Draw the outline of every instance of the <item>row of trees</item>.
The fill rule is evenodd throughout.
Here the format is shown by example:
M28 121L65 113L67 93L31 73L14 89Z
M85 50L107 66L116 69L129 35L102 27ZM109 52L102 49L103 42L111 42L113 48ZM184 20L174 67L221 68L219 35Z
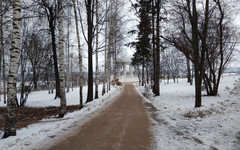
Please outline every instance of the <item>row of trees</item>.
M86 102L91 102L94 98L93 86L95 81L95 98L98 98L99 93L98 89L99 79L99 64L98 55L104 55L104 75L102 96L110 90L111 74L116 78L117 64L117 56L123 45L122 41L124 37L124 30L123 26L125 22L125 13L120 11L124 6L124 2L117 0L112 1L106 0L87 0L83 1L75 0L36 0L32 1L14 0L11 2L4 0L1 3L1 63L0 70L3 77L3 82L8 81L7 88L7 104L7 115L5 123L5 130L3 138L10 136L16 135L16 112L17 106L23 106L26 104L28 95L32 88L36 89L40 81L48 83L50 89L53 82L55 85L56 93L55 98L60 98L60 107L59 117L64 117L66 110L66 98L65 87L69 91L71 77L69 73L73 66L72 60L77 63L75 70L78 72L80 103L79 107L83 108L83 92L84 64L87 65L88 74L87 77L88 92ZM17 81L21 81L21 91L20 104L16 97L16 90ZM96 55L96 70L94 76L93 67L93 56ZM10 59L10 64L6 64L6 59ZM71 56L77 53L77 57L71 57ZM69 52L75 48L76 52ZM87 64L84 63L87 57ZM30 82L27 87L27 81ZM4 89L7 87L4 84ZM7 75L7 81L5 78Z
M103 95L110 89L111 75L115 76L113 81L116 81L117 71L117 56L123 44L124 32L124 13L121 9L125 1L115 0L87 0L83 1L77 0L35 0L31 1L17 0L10 1L1 0L1 49L0 60L2 77L3 81L8 81L8 91L3 92L8 94L6 125L4 137L16 135L16 106L24 106L31 88L37 88L38 81L47 81L50 85L54 80L56 92L55 98L61 98L61 109L58 117L63 117L66 110L65 86L69 92L70 80L69 69L73 66L71 62L71 49L75 49L77 54L74 61L77 62L76 69L78 73L80 102L79 108L83 107L82 91L83 83L83 72L85 68L84 64L87 65L88 79L88 89L87 102L91 101L99 95L98 87L99 81L99 55L104 55L103 82ZM195 107L201 107L201 86L203 81L207 90L208 95L216 95L222 74L230 60L238 39L237 34L231 20L231 4L226 1L214 0L183 0L179 1L169 0L137 0L136 4L132 3L137 15L139 19L138 31L133 30L128 33L137 33L137 37L136 41L130 44L136 48L136 50L131 63L136 66L136 70L141 73L141 84L145 86L145 77L148 80L151 75L154 82L153 87L153 91L156 96L160 95L160 77L164 75L175 77L179 70L181 64L186 58L189 82L191 82L190 64L194 64L195 86L196 99ZM16 87L18 74L20 74L21 87L22 91L26 91L25 84L31 77L30 88L27 89L27 93L22 92L19 105L16 96ZM96 64L95 81L94 81L93 62L93 53L96 57ZM93 91L94 82L96 91ZM13 9L13 16L11 12Z
M142 0L138 0L136 4L133 4L139 18L138 33L137 40L131 44L137 49L132 59L134 65L142 67L141 75L142 79L142 85L144 85L144 76L146 71L147 76L152 76L154 81L153 92L156 96L160 94L159 83L159 78L164 75L170 76L171 71L173 79L176 73L177 75L179 70L178 62L185 60L188 77L188 81L192 84L191 75L191 62L193 65L195 80L195 107L201 107L201 88L203 83L205 87L208 96L214 96L218 94L218 89L222 74L230 61L238 40L237 28L234 26L233 19L234 17L232 13L234 2L217 0L186 0L176 1L172 0L168 1L164 0L154 0L148 1ZM182 53L184 57L178 53L171 53L177 50ZM167 67L167 71L163 69ZM160 75L160 70L162 71Z
M145 83L145 69L147 73L147 78L148 80L150 74L149 73L151 70L151 75L153 78L154 83L153 88L153 92L156 96L160 95L160 88L159 84L160 74L160 50L161 46L160 41L160 23L163 19L162 14L162 7L164 3L164 1L159 0L155 0L147 1L141 0L136 2L139 2L133 5L140 20L139 23L138 28L138 32L137 41L132 43L132 45L136 47L136 52L135 52L132 60L133 60L132 64L136 66L142 66L141 75L142 79L141 80L143 86Z

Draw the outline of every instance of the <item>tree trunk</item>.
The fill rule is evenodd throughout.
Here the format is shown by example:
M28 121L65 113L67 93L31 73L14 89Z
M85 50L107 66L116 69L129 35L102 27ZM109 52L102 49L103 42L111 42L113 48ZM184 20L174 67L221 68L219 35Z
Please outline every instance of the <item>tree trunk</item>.
M110 7L110 18L109 22L110 20L108 35L108 48L107 52L108 50L107 55L107 73L108 87L107 91L110 91L111 87L111 56L112 52L113 36L114 32L113 21L114 16L113 11L113 5L111 2Z
M3 46L3 88L4 92L3 90L4 96L4 104L6 104L7 91L6 90L6 75L5 62L5 50Z
M64 78L65 80L64 71L65 67L64 62L64 43L63 26L63 13L62 4L62 0L58 0L58 9L59 23L58 27L59 33L59 65L60 81L60 111L59 118L63 118L66 112L66 98L65 89Z
M117 0L115 0L115 10L113 18L112 16L113 22L113 26L116 27L112 29L114 29L113 32L113 37L115 38L114 40L113 47L115 48L112 48L114 52L114 54L113 58L114 62L113 61L114 65L114 70L113 68L114 72L113 71L114 75L114 79L113 84L114 86L116 82L117 72L117 32L115 28L117 28L118 25L117 20L118 9L119 3L118 5L119 1Z
M145 83L144 74L144 70L145 62L143 58L142 67L142 85L143 87Z
M2 16L4 15L1 15L0 18L0 90L2 85L1 82L2 84L2 64L3 50L3 29L2 24L3 26L3 21ZM2 14L2 0L0 2L0 11ZM0 102L1 100L1 95L0 97ZM0 92L2 92L1 89Z
M2 63L3 61L2 60L4 56L4 52L3 39L3 15L1 15L0 18L0 89L2 85L1 84L2 79L1 81L2 77L1 79L2 76L2 68L3 64ZM1 0L0 5L0 11L2 14L2 0ZM0 97L0 102L1 100L1 95ZM0 92L2 92L1 90Z
M2 62L2 69L3 71L2 70L3 75L2 73L3 79L3 88L4 100L4 104L6 104L6 76L5 61L5 50L3 40L3 15L1 15L1 30L0 28L1 32L1 36L0 34L1 38L1 42L0 40L1 44L0 42L1 48ZM2 5L2 1L1 0L1 5ZM1 7L2 10L2 6Z
M23 50L24 51L22 48L22 53L20 55L20 62L21 68L20 66L21 70L21 87L20 102L20 106L17 102L17 105L21 107L21 105L22 107L24 102L24 98L25 88L24 90L25 85L25 81L24 77L25 73L25 67L24 69L25 66L23 61L26 61L23 59L25 59L23 55L24 55L23 52L24 54Z
M55 17L53 13L53 11L54 11L52 7L50 7L49 10L49 27L51 32L52 42L53 57L54 61L55 78L56 86L56 94L55 99L60 97L60 82L59 75L57 55L56 39L55 36Z
M199 48L198 33L198 21L197 17L196 4L194 4L193 9L194 11L195 9L193 17L194 21L192 29L192 34L194 54L194 61L195 77L195 107L201 107L201 83L200 68L199 59L200 61L199 54L199 50L198 46Z
M188 57L186 57L187 69L187 80L188 78L187 82L191 84L189 85L192 85L192 79L191 74L190 61Z
M78 51L79 65L79 69L80 73L79 77L80 87L79 91L80 97L80 106L78 107L82 108L83 106L83 95L82 88L83 90L82 86L83 88L82 78L83 74L82 76L82 56L81 49L80 38L78 25L77 12L75 1L76 0L72 0L74 8L75 21L76 25L77 40L78 42Z
M157 11L157 15L156 13L157 17L156 22L157 24L156 31L157 29L156 33L157 31L156 36L156 70L155 85L155 95L158 96L160 95L160 84L159 86L160 82L159 84L160 70L160 0L157 0L156 5Z
M98 13L98 0L96 0L96 67L95 82L95 99L98 99L98 83L99 85L98 81L99 83L98 78L98 68L99 70L98 63L98 41L99 43L98 38L98 34L99 36L98 32L99 28L98 30L98 22L99 24L98 20L99 22Z
M68 11L67 24L67 66L66 70L67 68L66 77L66 81L67 93L69 92L70 86L70 12L71 14L70 9L70 7L68 7Z
M10 136L15 136L16 134L16 96L17 92L16 89L17 77L18 65L18 61L20 53L20 42L21 34L20 36L21 28L21 0L14 0L13 3L13 20L12 45L10 53L10 62L8 78L8 94L7 113L5 122L5 126L3 138L6 138Z
M105 85L107 81L107 36L108 24L106 20L105 25L105 38L104 36L105 40L104 55L104 63L105 61L104 68L104 78L103 83L102 94L103 96L106 92L106 87ZM108 14L107 10L108 6L108 0L106 0L106 18L108 18Z
M194 62L195 80L195 107L201 107L201 83L202 81L200 73L200 60L199 47L198 30L198 16L196 8L196 0L193 0L192 3L192 16L191 13L191 5L189 0L187 0L188 4L188 9L189 17L191 22L192 30L192 47L194 51Z
M34 89L37 90L37 83L38 79L37 78L37 74L35 69L37 68L33 67L33 77Z
M84 1L86 2L87 14L87 18L88 34L88 38L87 42L88 46L88 88L87 99L86 103L89 102L91 102L93 99L93 68L92 59L93 49L92 45L93 37L93 19L92 14L93 16L92 4L92 0L86 0L88 1Z
M156 54L155 44L156 40L155 35L155 5L154 1L156 0L152 0L152 49L153 53L152 51L153 65L153 83L154 81L153 88L153 92L155 95L156 91L156 85L155 87L156 83L155 85L156 79L156 56L155 52Z

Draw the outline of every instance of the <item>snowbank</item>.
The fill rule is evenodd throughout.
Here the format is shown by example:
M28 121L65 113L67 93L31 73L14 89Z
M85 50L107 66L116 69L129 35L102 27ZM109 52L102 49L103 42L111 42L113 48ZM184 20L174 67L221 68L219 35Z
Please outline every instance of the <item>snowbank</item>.
M30 125L26 128L21 129L17 131L17 136L11 137L4 139L0 140L0 150L15 150L22 149L26 150L39 149L47 149L50 144L56 142L59 138L63 137L71 132L74 132L74 129L81 125L95 114L113 101L121 91L122 87L116 87L112 87L111 91L98 99L97 99L92 102L85 104L81 110L71 113L67 114L61 119L45 119L38 123ZM36 107L59 106L59 100L53 100L53 95L48 95L46 90L41 92L33 92L29 97L28 101L27 106ZM78 95L79 90L77 87L74 91L67 94L67 105L79 104L79 93ZM0 131L0 137L4 136L3 135L3 131ZM84 89L84 95L86 95L86 86Z
M136 83L135 87L144 99L150 114L152 116L154 125L152 129L154 134L156 143L155 148L156 150L179 149L189 150L218 149L225 149L240 150L240 126L239 128L240 120L240 102L239 98L240 84L239 76L224 76L220 85L218 96L214 97L203 96L202 102L203 106L200 108L194 108L194 86L187 84L185 79L181 79L178 84L171 83L166 85L161 84L160 90L161 96L155 97L152 93L150 88L139 87Z

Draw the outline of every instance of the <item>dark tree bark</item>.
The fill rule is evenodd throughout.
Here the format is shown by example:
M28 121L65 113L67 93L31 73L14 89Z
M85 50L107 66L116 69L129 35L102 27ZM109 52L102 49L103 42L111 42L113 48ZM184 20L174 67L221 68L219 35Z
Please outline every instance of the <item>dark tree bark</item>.
M142 86L146 85L145 84L145 70L144 72L145 64L145 60L143 58L142 65Z
M52 4L52 6L50 6L44 1L42 1L46 12L49 24L50 34L51 32L52 44L53 58L54 64L55 76L56 88L56 92L55 99L58 98L60 98L60 81L59 77L58 60L57 51L55 29L56 31L56 8L54 8Z
M192 85L192 79L191 74L190 61L188 57L186 57L187 71L187 80L188 78L187 82L191 84L189 85Z
M157 9L156 16L157 14L156 23L156 31L157 29L156 34L156 68L155 72L156 71L155 83L154 82L155 86L155 95L158 96L160 95L160 87L159 83L160 71L160 0L157 0L156 5L156 11Z
M156 93L156 88L155 84L156 80L156 53L155 55L156 51L155 46L156 45L155 32L155 2L154 4L155 0L152 0L152 50L153 66L153 81L154 83L152 89L153 87L153 93Z
M198 14L196 6L196 0L193 0L191 5L191 3L190 0L187 0L187 4L189 17L191 23L192 29L192 46L194 53L194 60L195 80L195 107L201 107L202 101L201 93L201 89L202 81L204 73L204 65L206 49L206 44L208 27L209 13L209 0L206 0L205 8L204 23L201 40L202 40L201 54L200 55L199 48L199 37L198 18ZM192 10L191 8L192 5Z
M199 48L198 31L198 18L196 6L196 2L197 1L193 0L192 5L192 10L193 10L191 19L192 29L192 38L193 44L192 42L192 47L194 51L194 60L195 78L195 107L201 107L201 86L202 80L200 74L200 65L199 61L200 59ZM189 3L189 8L190 6L190 1ZM189 10L190 12L190 9Z
M227 15L225 12L226 8L227 5L222 1L218 0L214 0L216 7L215 13L219 13L218 17L213 20L214 22L210 24L210 28L212 25L216 30L214 37L208 37L209 41L208 46L208 51L206 51L207 65L207 72L205 72L204 79L207 95L211 96L215 96L217 95L221 77L228 63L231 59L232 54L236 44L236 39L234 39L236 36L230 28L228 22L223 20L227 20ZM228 41L232 41L233 42L228 42Z
M54 11L52 7L50 7L49 10L50 14L49 19L49 25L51 33L52 41L52 48L53 52L54 66L55 74L56 90L56 94L55 99L60 97L60 81L59 76L58 61L56 44L55 29L55 17L53 13L53 11Z
M98 34L99 30L98 32L99 28L99 24L98 26L99 21L98 12L98 4L99 6L98 0L96 0L96 66L95 81L95 99L98 99L98 83L99 85L98 81L99 83L98 76L98 68L99 70L98 61L98 49L99 35L98 37L99 33Z
M88 45L88 91L86 104L88 102L91 102L93 99L93 65L92 60L93 62L92 58L93 50L92 44L93 38L93 10L92 6L93 8L92 0L87 0L86 2L85 0L87 12L87 17L88 33L88 39L87 43Z

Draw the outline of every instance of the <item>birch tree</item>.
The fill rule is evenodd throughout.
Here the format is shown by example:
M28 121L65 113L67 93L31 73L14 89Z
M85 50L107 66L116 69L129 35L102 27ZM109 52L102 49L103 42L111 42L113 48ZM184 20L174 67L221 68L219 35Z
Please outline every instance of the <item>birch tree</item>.
M6 138L10 136L15 136L16 134L16 105L17 107L16 98L16 87L17 77L18 65L18 61L20 53L20 43L21 19L21 0L14 0L13 3L13 21L12 40L12 45L10 53L10 64L8 78L8 91L7 98L8 96L7 103L7 113L5 121L5 126L3 138Z
M77 38L78 46L78 50L79 66L80 75L79 76L80 88L79 92L80 96L80 108L84 107L83 106L83 95L82 91L83 87L82 78L83 77L82 72L82 58L80 38L79 30L78 26L80 25L78 25L77 12L75 1L76 0L72 0L73 4L74 12L75 20L76 28Z
M58 0L58 9L59 23L58 27L59 31L59 65L60 81L60 111L59 118L65 117L64 116L66 112L66 97L65 93L64 76L64 69L65 71L64 62L64 46L63 23L63 15L62 0Z
M106 87L105 85L107 81L107 35L108 31L107 33L108 27L108 23L109 22L105 21L105 39L104 54L104 78L103 83L102 94L103 96L106 92ZM107 12L108 4L108 0L106 0L106 9L105 7L106 11L106 19L104 20L107 20L108 16L108 10Z
M6 60L6 53L7 47L6 40L7 42L10 38L12 36L8 33L11 33L8 31L10 26L10 21L9 17L6 16L9 11L10 6L12 5L11 2L3 0L1 0L1 13L0 11L1 15L0 21L1 23L1 30L0 34L1 38L0 45L1 48L2 62L1 61L0 63L2 63L2 72L3 86L4 104L6 104L7 100L7 91L6 87L7 83L6 78L6 67L8 63L8 62L4 61Z
M99 25L97 24L99 24L98 9L98 4L99 6L98 0L96 0L96 13L95 11L96 19L96 50L95 54L96 56L96 67L95 82L95 99L99 98L98 97L98 83L99 85L98 81L99 83L98 76L98 68L99 70L98 61L98 52L99 36L99 32L98 34L99 30Z
M2 77L1 79L2 74L1 76L2 72L2 58L4 53L3 52L3 26L2 28L3 22L3 18L2 11L3 13L2 8L2 0L0 2L0 15L1 13L0 20L0 89L2 85L1 86L2 81L1 83L2 79L1 81ZM0 96L0 100L1 102L1 98Z
M69 5L68 7L67 14L68 12L67 19L67 54L66 58L67 56L67 60L66 75L66 81L67 93L69 92L70 86L70 22L71 24L70 16L71 10Z

